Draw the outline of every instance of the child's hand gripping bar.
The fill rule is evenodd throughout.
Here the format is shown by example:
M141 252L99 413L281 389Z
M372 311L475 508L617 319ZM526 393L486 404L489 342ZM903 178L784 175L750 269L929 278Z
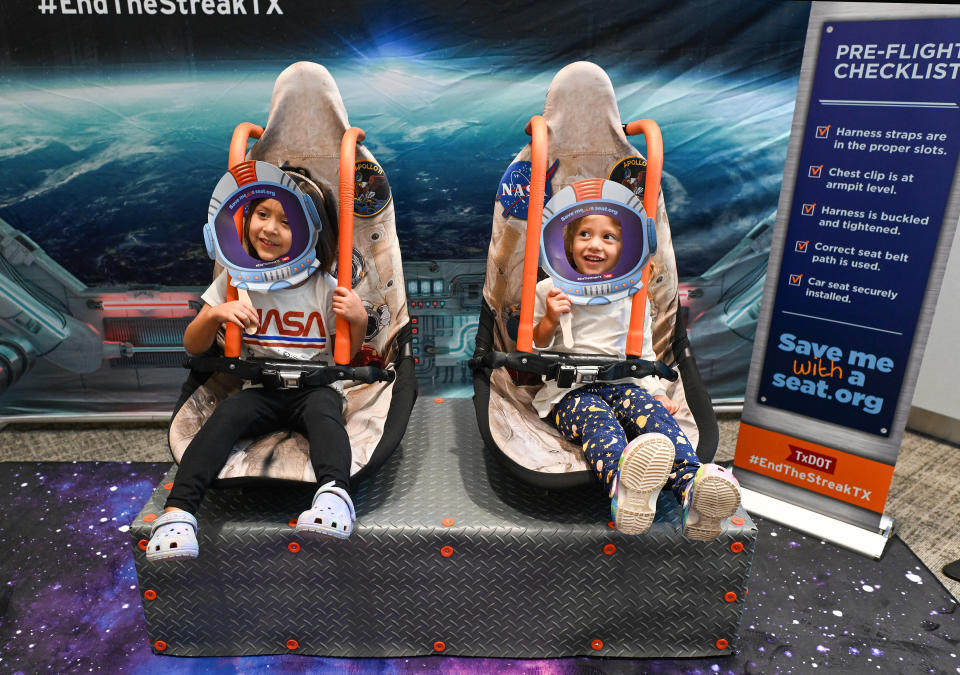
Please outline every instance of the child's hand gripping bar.
M531 352L533 340L533 316L540 249L540 238L546 181L548 132L545 119L540 114L531 118L525 129L531 136L531 172L527 222L519 323L516 349L520 352Z
M656 222L663 162L663 151L662 136L658 125L651 119L632 121L624 126L624 130L627 135L644 134L646 142L647 160L643 204L647 216ZM646 315L646 304L650 271L649 261L642 273L641 281L642 287L633 297L631 308L631 316L626 345L626 355L640 357L642 353L644 320Z
M338 253L338 285L348 289L352 288L353 220L354 214L355 186L355 165L356 147L365 137L365 131L356 127L349 127L341 139L339 170L339 230ZM338 316L336 320L336 332L334 350L334 362L339 365L346 365L351 361L352 352L350 324L346 319Z
M238 125L233 132L228 157L228 170L240 163L245 161L249 138L257 139L262 136L264 129L257 125L245 122ZM241 335L240 327L235 324L227 323L225 329L225 336L224 353L226 357L235 358L240 357ZM237 288L228 282L226 298L227 302L239 300L240 296ZM238 237L242 239L243 235L243 214L241 209L234 214ZM248 298L243 298L248 302Z

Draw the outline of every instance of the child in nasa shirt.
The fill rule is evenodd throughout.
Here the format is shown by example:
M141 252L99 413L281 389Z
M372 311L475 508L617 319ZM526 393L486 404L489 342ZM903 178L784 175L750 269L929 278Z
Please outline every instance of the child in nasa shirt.
M301 514L296 530L347 538L352 531L355 514L349 491L351 450L342 415L342 389L338 386L311 386L287 389L266 388L249 384L220 403L185 450L162 515L155 521L147 550L147 560L197 557L195 514L209 485L218 476L237 440L288 427L300 431L308 438L311 462L320 486L310 509ZM343 317L349 322L352 355L362 346L368 316L357 293L341 286L327 273L333 257L319 246L320 270L293 287L266 292L248 291L250 304L242 300L226 302L228 276L224 271L202 295L205 305L184 332L184 347L189 354L200 354L211 346L222 323L233 323L247 330L243 337L243 356L314 361L331 354L336 317ZM243 239L245 250L261 260L272 261L288 253L293 239L280 201L268 199L251 201L244 218Z
M730 472L715 464L701 465L691 444L672 416L680 406L666 395L657 378L650 376L639 380L628 378L611 382L598 382L560 390L552 380L545 383L532 402L539 415L551 421L565 438L582 446L585 458L612 498L611 509L617 529L627 534L643 534L653 522L657 499L665 484L683 505L683 533L688 539L711 540L720 534L722 520L733 514L739 504L739 484ZM632 297L598 305L573 304L568 296L555 287L551 278L537 283L533 338L535 347L573 353L607 354L624 359ZM610 215L592 214L573 221L564 228L564 248L569 264L580 274L594 276L610 272L618 264L623 248L621 223ZM654 362L649 306L647 302L641 358ZM568 315L575 346L552 345L564 316Z

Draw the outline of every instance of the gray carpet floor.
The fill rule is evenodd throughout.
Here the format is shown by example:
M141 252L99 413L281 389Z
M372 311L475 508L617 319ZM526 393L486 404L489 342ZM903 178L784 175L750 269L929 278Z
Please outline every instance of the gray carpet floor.
M894 520L895 532L937 577L954 597L960 599L960 584L942 575L942 566L960 558L960 447L909 431L905 435L889 493L886 514ZM111 425L96 424L44 425L9 425L0 431L0 461L113 461L158 462L172 461L167 442L165 424ZM720 442L716 461L732 461L739 427L739 415L720 415Z

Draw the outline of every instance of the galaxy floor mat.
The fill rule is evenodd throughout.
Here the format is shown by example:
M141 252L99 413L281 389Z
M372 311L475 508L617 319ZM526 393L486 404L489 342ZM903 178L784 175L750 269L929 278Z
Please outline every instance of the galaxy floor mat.
M576 658L527 660L465 658L440 656L394 659L341 659L290 655L218 658L179 658L153 654L149 647L127 529L170 465L162 463L0 463L0 492L8 508L0 524L0 672L239 673L373 672L378 673L803 673L845 671L849 673L959 673L960 628L955 601L909 549L895 536L882 560L876 562L764 520L758 522L758 540L741 628L741 650L732 656L698 659L622 659ZM691 580L709 591L710 579Z

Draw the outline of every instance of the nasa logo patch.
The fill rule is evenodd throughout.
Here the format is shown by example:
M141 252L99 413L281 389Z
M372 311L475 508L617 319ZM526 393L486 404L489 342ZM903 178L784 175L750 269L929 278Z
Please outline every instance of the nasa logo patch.
M608 176L608 180L619 183L632 191L639 199L643 199L647 162L643 157L633 156L620 160L613 168Z
M372 217L383 211L389 203L392 195L388 181L381 167L375 162L367 160L357 160L355 164L355 185L354 214L359 217Z
M531 161L516 161L508 167L500 181L497 194L497 200L502 204L504 217L511 216L520 219L526 219L528 214L531 168ZM544 202L548 201L552 194L550 181L560 162L556 160L548 169L546 175Z

